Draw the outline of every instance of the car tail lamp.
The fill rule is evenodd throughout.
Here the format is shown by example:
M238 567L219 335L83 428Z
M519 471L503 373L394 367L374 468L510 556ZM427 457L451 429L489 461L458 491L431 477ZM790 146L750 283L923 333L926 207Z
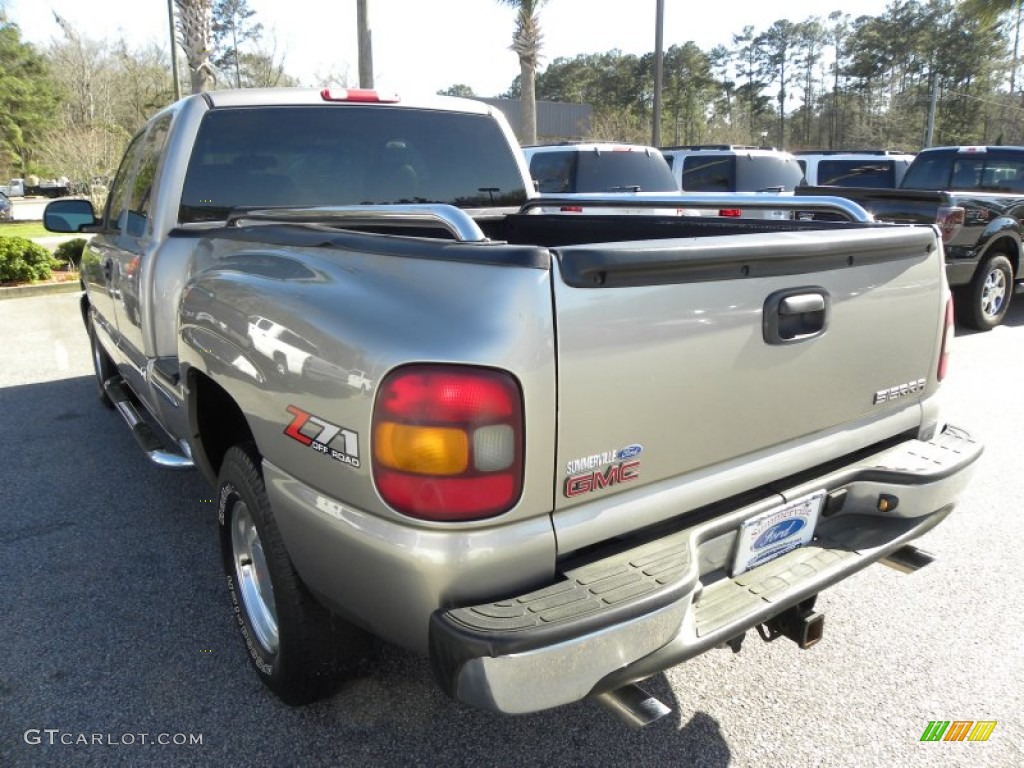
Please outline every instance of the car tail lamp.
M720 209L717 214L721 217L736 217L734 218L742 217L742 209Z
M562 212L571 213L583 213L583 207L576 205L562 205L559 210Z
M422 519L438 521L466 521L496 516L510 509L517 502L522 490L524 441L522 395L517 381L508 373L490 369L450 365L411 365L393 371L381 384L373 414L373 476L382 499L398 512Z
M324 101L370 103L396 103L400 101L396 94L382 94L372 89L343 89L323 88L320 93L321 97Z
M948 242L963 228L965 221L965 209L960 206L940 206L937 213L936 222L940 230L943 242Z
M937 370L937 378L940 382L946 377L952 342L955 334L954 317L954 310L953 297L948 297L946 304L944 322L944 326L940 351L939 363Z

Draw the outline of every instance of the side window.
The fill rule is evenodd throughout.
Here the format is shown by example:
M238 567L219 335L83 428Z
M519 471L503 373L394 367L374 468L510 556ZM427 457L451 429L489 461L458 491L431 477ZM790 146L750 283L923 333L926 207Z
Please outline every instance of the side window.
M172 115L166 114L151 125L142 143L137 171L134 176L128 198L126 226L127 235L138 237L144 235L151 204L151 195L159 163L169 131Z
M143 146L143 134L139 133L132 141L127 149L109 190L105 218L104 229L111 231L121 231L122 225L123 213L126 209L126 202L127 180L137 163L138 158Z

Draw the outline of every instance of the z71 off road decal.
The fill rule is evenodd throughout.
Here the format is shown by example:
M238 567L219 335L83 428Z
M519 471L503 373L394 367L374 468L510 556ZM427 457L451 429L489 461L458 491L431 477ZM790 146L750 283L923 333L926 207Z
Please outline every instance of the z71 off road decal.
M284 431L285 435L315 450L340 462L356 468L360 466L358 433L333 424L294 406L288 405L287 410L294 418Z

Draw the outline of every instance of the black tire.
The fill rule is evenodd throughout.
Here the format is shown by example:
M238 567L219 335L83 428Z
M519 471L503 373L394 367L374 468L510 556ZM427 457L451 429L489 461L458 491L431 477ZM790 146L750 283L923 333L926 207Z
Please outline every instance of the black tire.
M955 303L958 317L965 326L981 331L988 331L1002 323L1010 304L1014 289L1014 272L1012 264L1006 256L999 252L988 256L979 266L971 283L959 289L955 297Z
M117 368L98 340L91 315L87 315L86 324L95 376L95 381L98 398L108 408L114 407L103 386L105 381L117 375Z
M286 551L266 494L258 456L252 443L228 449L219 476L219 525L223 562L237 625L252 663L262 682L288 705L303 705L331 695L362 659L369 638L362 631L331 615L314 599L300 579Z

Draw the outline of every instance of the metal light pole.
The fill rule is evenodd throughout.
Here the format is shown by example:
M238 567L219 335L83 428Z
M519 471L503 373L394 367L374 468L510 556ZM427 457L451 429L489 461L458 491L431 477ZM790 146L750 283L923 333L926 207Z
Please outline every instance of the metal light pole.
M358 62L360 88L374 88L372 53L372 40L369 25L367 0L357 0Z
M664 4L664 0L656 0L655 62L654 81L653 116L652 145L656 147L661 147L661 118L662 96L663 66L664 55L663 48Z
M177 102L181 97L181 93L178 70L177 47L175 32L175 18L174 13L173 0L168 0L168 9L170 33L170 50L174 98Z

